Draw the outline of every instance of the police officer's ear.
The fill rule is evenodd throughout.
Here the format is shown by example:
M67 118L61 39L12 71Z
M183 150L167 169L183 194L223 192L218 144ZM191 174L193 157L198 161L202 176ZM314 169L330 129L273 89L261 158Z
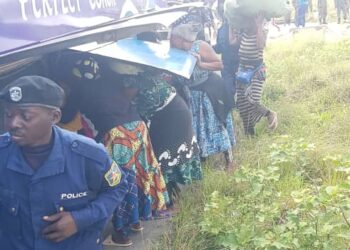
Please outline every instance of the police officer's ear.
M54 125L60 122L62 115L61 110L59 109L53 109L52 112L52 125Z

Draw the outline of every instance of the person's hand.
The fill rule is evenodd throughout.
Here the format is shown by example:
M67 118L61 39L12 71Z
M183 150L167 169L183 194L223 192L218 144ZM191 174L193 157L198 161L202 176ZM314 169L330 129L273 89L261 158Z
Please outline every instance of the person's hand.
M200 67L202 60L201 62L201 58L200 54L196 53L190 53L196 58L197 62L197 65Z
M70 212L60 212L50 216L45 216L44 215L43 220L47 222L51 222L52 224L46 227L43 231L44 238L51 241L56 242L60 242L73 235L78 231L76 224Z
M255 18L255 24L257 28L263 27L265 24L265 17L263 12L259 12Z
M230 27L229 32L229 44L231 45L235 45L239 43L240 41L239 42L239 37L235 29L234 29Z
M255 18L256 31L257 39L257 46L262 49L265 48L266 44L267 34L266 30L264 29L266 22L266 20L263 12L259 12L257 16Z

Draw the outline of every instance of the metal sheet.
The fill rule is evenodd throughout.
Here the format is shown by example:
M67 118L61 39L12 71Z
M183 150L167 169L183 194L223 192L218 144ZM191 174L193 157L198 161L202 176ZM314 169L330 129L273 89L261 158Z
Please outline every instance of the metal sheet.
M130 38L121 40L116 43L101 45L94 44L94 43L72 48L74 50L84 52L88 52L92 54L110 58L111 59L119 60L149 66L156 68L165 70L187 78L190 78L196 63L196 59L190 53L170 47L168 43L162 43L160 44L142 41Z

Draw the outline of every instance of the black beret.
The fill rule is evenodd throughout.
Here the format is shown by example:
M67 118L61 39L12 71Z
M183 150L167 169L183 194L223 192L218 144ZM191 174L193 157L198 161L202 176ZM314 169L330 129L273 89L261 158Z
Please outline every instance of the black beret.
M26 106L40 106L56 108L61 108L63 104L64 100L64 92L62 88L57 84L51 80L47 78L39 76L25 76L19 78L8 85L0 92L0 98L4 100L9 103Z

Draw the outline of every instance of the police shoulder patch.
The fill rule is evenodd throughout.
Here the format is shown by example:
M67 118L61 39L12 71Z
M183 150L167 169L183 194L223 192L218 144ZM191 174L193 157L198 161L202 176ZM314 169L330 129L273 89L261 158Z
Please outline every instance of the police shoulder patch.
M122 174L120 169L118 165L113 161L109 169L104 176L106 181L108 182L109 186L113 187L118 185L120 183Z

